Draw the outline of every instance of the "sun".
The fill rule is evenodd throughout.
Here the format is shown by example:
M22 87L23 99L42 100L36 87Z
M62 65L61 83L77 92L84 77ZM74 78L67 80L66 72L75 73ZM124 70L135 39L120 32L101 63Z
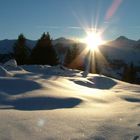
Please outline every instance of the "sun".
M104 43L103 42L103 41L100 34L94 31L89 31L88 33L87 31L87 36L86 37L83 41L87 46L90 50L96 50L98 47L99 46Z

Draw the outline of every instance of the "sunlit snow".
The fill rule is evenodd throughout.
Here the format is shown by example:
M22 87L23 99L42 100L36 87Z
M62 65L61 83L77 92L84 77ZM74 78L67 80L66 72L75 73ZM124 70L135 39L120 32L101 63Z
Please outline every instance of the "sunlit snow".
M61 66L54 66L52 67L47 65L43 66L37 65L24 66L8 65L1 65L0 70L0 140L50 140L70 140L74 139L79 140L138 140L140 139L140 85L134 85L123 82L101 75L90 74L85 78L83 76L81 71L68 69Z

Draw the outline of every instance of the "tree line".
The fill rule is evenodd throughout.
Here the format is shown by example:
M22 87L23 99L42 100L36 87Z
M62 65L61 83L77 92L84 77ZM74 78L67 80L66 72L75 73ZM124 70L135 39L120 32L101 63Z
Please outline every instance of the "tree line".
M35 46L31 50L30 48L26 43L26 39L24 35L22 34L19 35L18 38L15 43L13 47L13 56L15 60L16 60L18 65L31 64L47 65L51 65L51 66L55 65L60 64L59 57L58 53L57 53L55 48L52 42L52 40L50 36L49 32L45 33L43 33L39 40L37 42ZM64 66L71 67L71 65L73 61L77 57L79 50L79 49L77 45L78 44L74 44L69 47L68 47L63 64Z

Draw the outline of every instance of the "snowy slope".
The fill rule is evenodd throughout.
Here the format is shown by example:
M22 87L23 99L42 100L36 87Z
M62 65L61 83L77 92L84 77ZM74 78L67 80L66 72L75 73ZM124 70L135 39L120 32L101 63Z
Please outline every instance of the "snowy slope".
M14 43L15 43L15 40L11 40L5 39L6 40L1 40L0 43L0 54L6 54L12 52Z
M139 41L132 40L127 38L123 36L121 36L115 40L111 41L104 45L100 47L101 52L111 60L123 60L125 63L130 64L132 62L136 65L140 65L140 49L139 47L135 47L138 45Z
M109 78L102 75L97 75L89 74L87 78L82 77L82 71L67 69L61 66L49 67L51 66L39 66L35 65L31 66L14 67L11 69L7 67L1 66L2 72L9 73L11 75L2 75L0 70L0 137L1 140L39 140L90 140L138 140L140 136L140 87L136 85L132 85Z
M54 40L53 41L53 45L59 44L63 44L64 46L68 46L74 43L74 41L69 39L63 38L65 37L62 37L58 38Z
M137 45L139 41L132 40L127 38L128 37L122 36L121 36L116 39L107 43L108 45L114 47L118 47L123 48L121 47L125 48L123 47L130 48L131 47L132 48L136 45Z

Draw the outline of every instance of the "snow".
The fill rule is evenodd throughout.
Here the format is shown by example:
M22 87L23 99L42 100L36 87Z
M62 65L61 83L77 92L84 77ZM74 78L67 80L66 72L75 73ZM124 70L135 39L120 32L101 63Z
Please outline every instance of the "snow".
M0 76L4 77L3 76L5 77L10 76L11 76L13 75L4 68L5 67L0 66Z
M53 139L62 140L118 140L122 139L129 140L139 140L140 138L140 90L140 86L126 83L101 75L89 74L86 78L82 76L82 72L77 70L68 69L60 65L51 67L47 65L43 66L39 65L26 65L13 69L9 69L6 67L1 66L0 69L0 139L4 140L8 139L13 140L55 140ZM10 77L7 77L7 73L10 73Z
M8 60L8 61L4 63L4 67L5 66L17 67L17 63L15 59L12 59Z

